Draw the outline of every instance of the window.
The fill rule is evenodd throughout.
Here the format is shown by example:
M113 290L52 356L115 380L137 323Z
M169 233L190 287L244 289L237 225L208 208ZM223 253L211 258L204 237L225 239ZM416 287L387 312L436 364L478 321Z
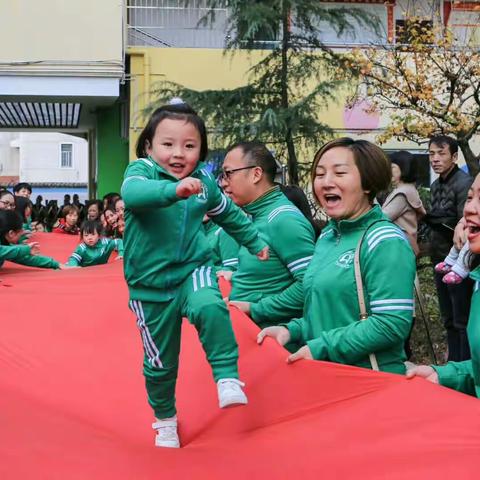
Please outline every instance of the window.
M60 146L60 157L61 155L60 162L60 168L73 168L73 144L69 143L62 143Z

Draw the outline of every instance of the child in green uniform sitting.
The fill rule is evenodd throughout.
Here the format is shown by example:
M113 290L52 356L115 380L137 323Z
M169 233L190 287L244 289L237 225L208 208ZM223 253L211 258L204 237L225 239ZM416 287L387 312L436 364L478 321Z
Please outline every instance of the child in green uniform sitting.
M17 245L23 233L22 219L18 213L12 210L0 210L0 268L5 260L24 265L35 267L57 269L64 268L61 264L52 258L38 255L39 249L39 244L35 242L29 243L22 245Z
M119 253L117 259L123 258L123 243L121 239L110 239L101 237L102 227L99 221L87 220L81 225L80 233L82 241L69 258L67 265L72 266L80 266L84 267L104 264L107 263L112 252L115 250Z
M153 114L139 138L136 151L138 158L127 167L121 192L125 205L125 254L124 271L130 294L130 307L136 315L144 346L144 371L149 402L155 413L156 446L179 448L175 402L175 395L182 317L186 316L196 328L217 382L219 404L221 408L233 405L246 404L247 400L238 377L238 351L227 308L219 291L207 239L203 231L202 220L206 213L230 235L263 260L268 259L268 247L246 216L219 189L214 177L204 168L203 161L208 153L205 123L190 107L183 103L159 108Z

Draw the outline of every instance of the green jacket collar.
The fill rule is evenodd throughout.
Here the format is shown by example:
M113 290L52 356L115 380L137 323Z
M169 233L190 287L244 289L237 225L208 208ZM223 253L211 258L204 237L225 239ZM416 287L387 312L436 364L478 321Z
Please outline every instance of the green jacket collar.
M267 211L269 212L269 208L272 202L282 197L284 195L281 191L279 186L274 186L254 201L249 204L244 206L243 208L246 213L254 217L259 215Z
M366 228L371 224L376 221L385 218L383 213L381 209L378 205L374 205L371 209L359 217L352 220L331 220L330 224L336 233L342 233L357 230L362 230Z

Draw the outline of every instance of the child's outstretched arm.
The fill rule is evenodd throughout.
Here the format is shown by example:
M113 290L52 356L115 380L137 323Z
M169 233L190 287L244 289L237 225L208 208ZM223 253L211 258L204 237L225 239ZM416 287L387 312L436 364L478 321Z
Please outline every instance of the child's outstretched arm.
M140 159L130 165L125 172L124 181L121 188L121 195L125 203L126 208L135 209L162 207L168 206L182 199L177 194L178 181L170 180L160 180L152 179L154 172L154 167L152 162L147 159Z
M118 253L117 259L119 259L123 258L124 254L124 247L122 239L116 239L112 240L114 247L114 251L115 249Z
M221 193L218 187L213 181L208 184L209 194L209 205L210 209L207 213L211 220L223 227L225 231L235 239L240 244L245 246L252 254L257 255L260 260L268 260L268 246L266 242L260 238L258 231L242 210L233 203L230 198Z
M78 267L81 266L83 259L83 249L81 249L79 245L72 254L66 264L68 266L74 267Z
M20 264L34 267L43 268L60 269L60 263L50 257L31 254L38 251L38 243L32 243L25 245L20 245L0 246L0 265L4 260L8 260Z

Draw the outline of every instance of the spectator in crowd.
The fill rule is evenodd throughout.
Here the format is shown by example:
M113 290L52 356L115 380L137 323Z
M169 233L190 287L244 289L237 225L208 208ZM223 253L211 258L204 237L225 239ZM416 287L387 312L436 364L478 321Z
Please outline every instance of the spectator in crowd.
M21 182L17 184L16 184L13 189L14 195L17 196L25 197L29 199L32 193L32 188L30 184L26 182Z
M117 234L118 216L116 212L114 211L113 206L109 206L104 210L105 228L105 236L110 237L117 238Z
M46 226L48 232L51 232L55 225L58 219L59 211L57 200L51 200L47 202L46 210L44 218L44 222Z
M62 218L59 219L56 225L51 232L58 233L74 235L78 235L80 231L78 224L79 222L79 212L78 208L74 205L65 205L62 210Z
M414 251L415 255L419 255L419 249L417 241L417 236L418 222L426 213L418 192L415 186L415 170L414 157L411 153L404 151L399 151L390 155L392 167L392 183L393 189L386 198L382 206L383 212L396 224L404 231Z
M125 205L123 199L121 198L119 198L115 201L114 206L115 211L117 214L119 219L120 218L124 218Z
M467 194L473 179L456 165L458 153L458 144L456 140L444 135L430 138L429 149L430 161L432 168L439 176L433 183L431 187L431 207L426 219L432 230L431 239L431 258L434 265L441 263L448 255L453 243L454 229L462 217ZM441 315L446 329L448 348L448 360L461 361L470 358L470 353L466 330L473 284L468 278L458 284L447 284L442 281L444 273L435 272L435 280Z
M115 207L114 206L117 199L121 198L119 193L113 192L112 192L105 195L102 200L103 205L103 209L104 211L107 207L111 206Z
M103 212L103 204L100 200L96 199L87 202L86 204L87 216L87 220L96 220L100 221L101 220L101 216Z
M84 208L85 210L85 205L80 202L78 193L73 195L72 204L74 205L78 208L79 212L80 220L83 220L85 215Z
M339 138L324 145L315 155L311 179L315 198L331 219L322 231L316 246L315 252L304 278L304 302L303 317L291 321L283 326L274 326L261 330L257 342L262 343L265 337L273 337L281 346L292 340L305 344L288 358L289 362L305 359L326 360L394 373L405 373L405 362L404 342L411 328L413 309L413 288L415 273L415 257L408 241L400 228L390 222L378 205L372 204L377 193L387 189L391 180L391 165L382 150L368 141Z
M64 201L62 206L61 207L62 212L64 208L65 207L71 204L71 196L69 194L65 194L64 197Z
M67 265L74 267L79 266L84 267L104 264L108 262L111 254L114 250L118 252L117 260L123 258L123 242L119 239L108 239L102 236L102 226L98 221L86 220L82 225L80 229L80 233L82 241L69 258Z
M0 268L5 260L24 265L35 267L44 268L59 269L63 268L61 264L52 258L38 255L39 251L39 244L35 242L19 245L18 244L23 233L22 218L18 213L12 210L0 211Z
M291 203L274 182L277 167L274 157L264 144L255 141L236 144L229 149L224 161L221 177L221 185L228 196L249 215L253 223L271 248L270 258L266 261L262 262L244 247L240 248L238 255L238 267L232 277L232 289L229 297L230 303L248 314L260 328L281 323L302 314L303 304L303 277L314 251L315 235L312 226L296 206ZM226 275L230 277L231 271Z
M14 195L7 190L4 190L0 191L0 210L14 210L15 208L15 200Z
M480 175L477 175L470 190L465 204L464 215L468 232L468 238L471 252L475 255L470 256L470 267L473 271L469 274L475 283L474 292L471 301L471 305L467 329L471 354L471 358L460 362L450 361L445 366L415 366L407 372L407 377L412 378L416 376L422 377L434 383L438 383L445 386L480 398L480 275Z

